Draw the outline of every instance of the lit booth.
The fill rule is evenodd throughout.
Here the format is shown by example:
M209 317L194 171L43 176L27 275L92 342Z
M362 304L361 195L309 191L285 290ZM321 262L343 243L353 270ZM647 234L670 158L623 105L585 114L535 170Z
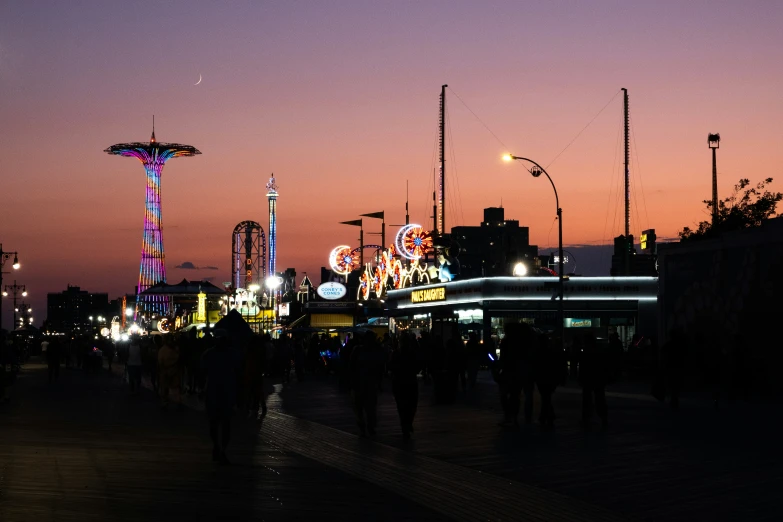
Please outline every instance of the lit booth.
M419 286L389 291L386 302L392 330L429 331L446 339L458 331L464 339L472 330L484 341L491 338L496 341L504 336L504 324L511 322L524 322L545 331L557 331L558 303L558 277L490 277ZM657 326L657 307L658 277L572 277L564 281L564 326L566 343L570 343L576 336L590 331L597 337L606 337L612 332L617 332L627 347L631 341L655 335Z

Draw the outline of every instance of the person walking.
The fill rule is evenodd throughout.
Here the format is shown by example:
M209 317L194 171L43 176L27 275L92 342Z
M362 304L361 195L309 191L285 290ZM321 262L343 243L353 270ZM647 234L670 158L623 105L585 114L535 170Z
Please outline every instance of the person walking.
M205 398L205 404L210 426L210 436L213 444L212 455L213 461L223 464L230 464L226 452L231 436L231 420L237 400L238 386L238 377L241 361L241 354L236 342L231 339L225 330L218 329L213 332L215 345L204 352L202 359L202 367L206 375Z
M392 376L392 391L395 399L404 441L408 441L413 431L413 421L416 413L418 401L418 381L417 376L419 368L416 353L416 338L411 334L404 333L400 336L398 347L392 354L390 365Z
M140 336L134 334L131 338L128 348L127 364L127 369L130 391L133 396L139 394L141 383L142 359L142 348Z
M116 354L116 350L114 342L109 341L105 343L105 353L107 358L108 370L110 374L112 371L112 367L114 359Z
M480 366L483 361L482 352L478 337L475 332L470 332L468 340L465 346L465 353L467 385L469 389L475 388L477 380L478 371Z
M382 354L374 334L371 330L365 334L360 345L356 346L351 356L351 383L354 411L361 436L374 436L376 426L377 398L379 387L380 370L382 362Z
M243 372L243 388L246 396L244 402L247 409L247 417L259 417L259 408L263 409L260 414L262 417L266 415L267 411L265 400L263 396L264 386L263 374L265 370L267 344L271 344L271 338L268 333L261 336L255 335L252 339L248 347L245 358Z
M522 343L522 329L520 324L516 323L505 324L505 334L499 345L500 354L497 363L496 379L499 386L501 403L504 413L504 420L499 424L503 427L518 427L518 417L520 406L520 396L522 389L522 359L521 355Z
M153 389L156 394L159 392L158 366L158 353L159 345L155 340L158 336L152 337L148 335L146 339L142 344L142 363L144 371L149 377Z
M463 393L467 391L467 357L465 344L458 335L451 338L449 343L448 364L453 377L455 392L458 385Z
M608 378L608 371L610 364L607 347L598 344L595 337L591 334L586 334L584 338L584 350L581 358L579 372L579 381L582 387L582 424L585 429L589 429L594 409L604 428L608 427L608 411L606 402L605 389Z
M540 424L544 426L552 426L555 418L554 409L552 403L552 396L558 385L567 377L567 367L564 351L558 347L553 346L548 336L543 333L539 335L534 355L534 379L541 398L541 409L539 417Z
M177 346L168 336L155 336L155 344L160 346L157 355L157 364L159 384L158 389L161 408L167 409L169 405L169 396L173 390L176 394L176 403L179 409L182 407L180 385L181 387L181 380L179 356L179 351Z

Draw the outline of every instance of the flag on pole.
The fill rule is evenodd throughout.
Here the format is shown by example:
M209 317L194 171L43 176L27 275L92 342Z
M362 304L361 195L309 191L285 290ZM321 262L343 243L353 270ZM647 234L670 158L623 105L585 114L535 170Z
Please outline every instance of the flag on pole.
M360 218L359 220L355 220L343 222L340 222L340 224L344 224L349 225L362 227L362 221Z
M381 212L378 212L363 214L361 216L379 219L383 220L385 219L384 215L384 211L379 211Z

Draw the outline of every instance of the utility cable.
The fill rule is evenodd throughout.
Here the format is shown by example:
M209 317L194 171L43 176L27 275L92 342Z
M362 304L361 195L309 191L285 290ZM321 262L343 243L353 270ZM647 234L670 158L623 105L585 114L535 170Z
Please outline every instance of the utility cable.
M547 169L569 148L581 135L598 117L611 103L617 96L621 92L619 89L612 97L594 117L588 122L564 148L546 165L545 169Z
M509 149L498 137L464 101L450 86L449 89L457 98L468 110L484 127L495 139L501 145L502 145L505 151L509 151Z

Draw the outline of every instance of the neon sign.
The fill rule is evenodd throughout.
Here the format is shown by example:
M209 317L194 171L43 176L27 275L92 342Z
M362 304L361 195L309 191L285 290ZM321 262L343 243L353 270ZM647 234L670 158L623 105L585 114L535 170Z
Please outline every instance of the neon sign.
M434 302L446 300L446 287L437 287L433 288L428 288L420 290L415 290L411 292L411 303L417 303Z
M206 294L202 292L198 293L197 317L197 321L206 321Z
M374 247L381 251L376 255L375 265L371 262L362 267L356 299L367 300L374 294L378 298L384 297L388 289L398 289L417 285L430 283L431 279L446 276L450 279L447 267L442 275L437 267L430 267L419 262L433 249L433 241L431 233L418 224L410 224L402 227L395 236L395 242L386 249ZM351 249L349 245L339 245L330 252L329 264L335 274L347 276L351 272L360 269L360 248Z

